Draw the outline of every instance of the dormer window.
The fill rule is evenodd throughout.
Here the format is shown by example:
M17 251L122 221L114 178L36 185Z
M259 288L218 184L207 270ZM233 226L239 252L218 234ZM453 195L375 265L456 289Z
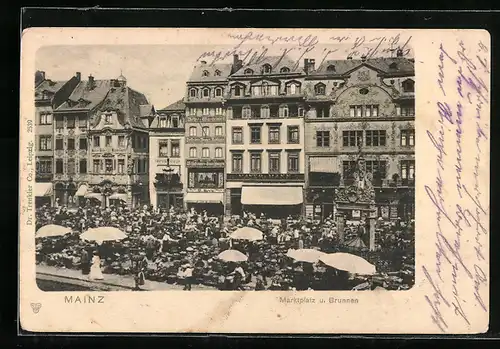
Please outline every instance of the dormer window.
M247 75L251 75L253 74L253 70L251 69L245 69L244 74Z
M197 90L193 88L194 89L190 89L189 94L190 97L196 97L197 93Z
M166 128L167 126L167 120L164 118L162 118L159 120L159 124L160 128Z
M221 74L220 70L216 70L215 72L215 76L220 76Z
M317 95L325 95L326 93L326 88L325 84L322 83L318 83L314 88L316 96Z
M177 115L173 115L171 118L171 123L173 128L178 128L179 126L179 117Z
M327 72L335 72L336 70L336 69L334 65L328 65L327 68Z
M300 94L300 85L296 83L291 83L287 85L287 94L291 95Z
M202 74L203 77L208 77L209 76L209 72L206 70L204 70Z
M203 89L203 97L209 97L210 95L210 91L207 87L206 89Z
M262 66L262 70L264 74L268 74L272 72L272 68L271 65L267 64L266 64Z
M105 124L111 124L112 122L112 115L110 114L105 114Z
M390 64L389 67L390 70L396 70L397 68L397 63L394 62Z
M217 97L221 97L222 95L222 88L216 88L215 91L215 96Z
M285 67L281 68L280 72L282 73L286 73L290 72L290 69L288 67Z
M402 85L404 93L405 92L414 92L414 81L410 79L403 81Z
M242 90L241 86L236 86L233 88L233 92L234 96L241 96L242 92L241 90Z

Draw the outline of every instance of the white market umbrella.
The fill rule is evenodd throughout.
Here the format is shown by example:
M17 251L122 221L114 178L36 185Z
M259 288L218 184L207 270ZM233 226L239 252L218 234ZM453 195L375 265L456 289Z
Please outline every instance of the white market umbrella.
M230 238L243 240L254 241L262 240L263 238L263 232L255 228L249 227L241 227L243 228L239 228L233 232L230 236Z
M36 238L62 236L72 232L71 228L53 224L48 224L50 225L41 226L43 227L39 228L35 235Z
M312 249L289 249L286 255L287 256L297 261L302 262L315 263L319 261L319 260L325 253L318 250Z
M81 239L89 241L103 242L104 241L112 241L121 240L127 237L125 233L119 229L114 227L99 227L97 228L92 228L88 230L84 233L80 235Z
M376 267L361 257L352 254L339 252L338 253L325 254L319 258L325 264L340 270L346 271L355 274L368 275L372 275L376 273Z
M216 257L219 259L229 262L240 262L247 261L248 257L244 254L237 250L227 250L222 252Z

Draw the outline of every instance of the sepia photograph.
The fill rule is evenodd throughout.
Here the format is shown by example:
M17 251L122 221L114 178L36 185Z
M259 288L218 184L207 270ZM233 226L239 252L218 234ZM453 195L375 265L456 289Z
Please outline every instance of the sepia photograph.
M346 54L335 45L329 45L316 56L304 56L286 49L271 50L256 47L221 58L213 54L221 48L205 46L152 46L51 46L38 49L34 79L36 175L36 240L37 286L44 291L81 290L375 290L408 290L415 282L415 73L413 52L409 44L393 42L383 50L360 55Z

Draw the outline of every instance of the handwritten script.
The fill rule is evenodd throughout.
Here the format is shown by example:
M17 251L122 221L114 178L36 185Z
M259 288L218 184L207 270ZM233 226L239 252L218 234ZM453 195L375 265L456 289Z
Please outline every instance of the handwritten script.
M488 252L485 247L489 232L488 184L489 158L489 49L480 41L473 42L469 41L454 45L448 42L439 44L437 55L437 74L436 81L441 94L436 97L434 123L426 132L427 136L425 140L430 143L435 152L431 158L435 165L435 174L432 181L424 184L426 198L432 206L435 213L432 218L436 228L434 232L427 232L435 238L435 264L421 266L423 274L432 287L432 292L424 296L429 307L431 320L441 332L449 332L451 317L456 316L467 328L472 328L477 313L471 314L471 309L488 312L487 302L488 280Z

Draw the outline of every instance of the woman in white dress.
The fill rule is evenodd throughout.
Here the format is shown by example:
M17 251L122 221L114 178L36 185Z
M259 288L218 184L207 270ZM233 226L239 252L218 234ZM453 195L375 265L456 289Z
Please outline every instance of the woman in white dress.
M95 250L92 260L92 265L90 271L89 278L92 280L104 280L103 275L101 269L101 260L96 251Z

